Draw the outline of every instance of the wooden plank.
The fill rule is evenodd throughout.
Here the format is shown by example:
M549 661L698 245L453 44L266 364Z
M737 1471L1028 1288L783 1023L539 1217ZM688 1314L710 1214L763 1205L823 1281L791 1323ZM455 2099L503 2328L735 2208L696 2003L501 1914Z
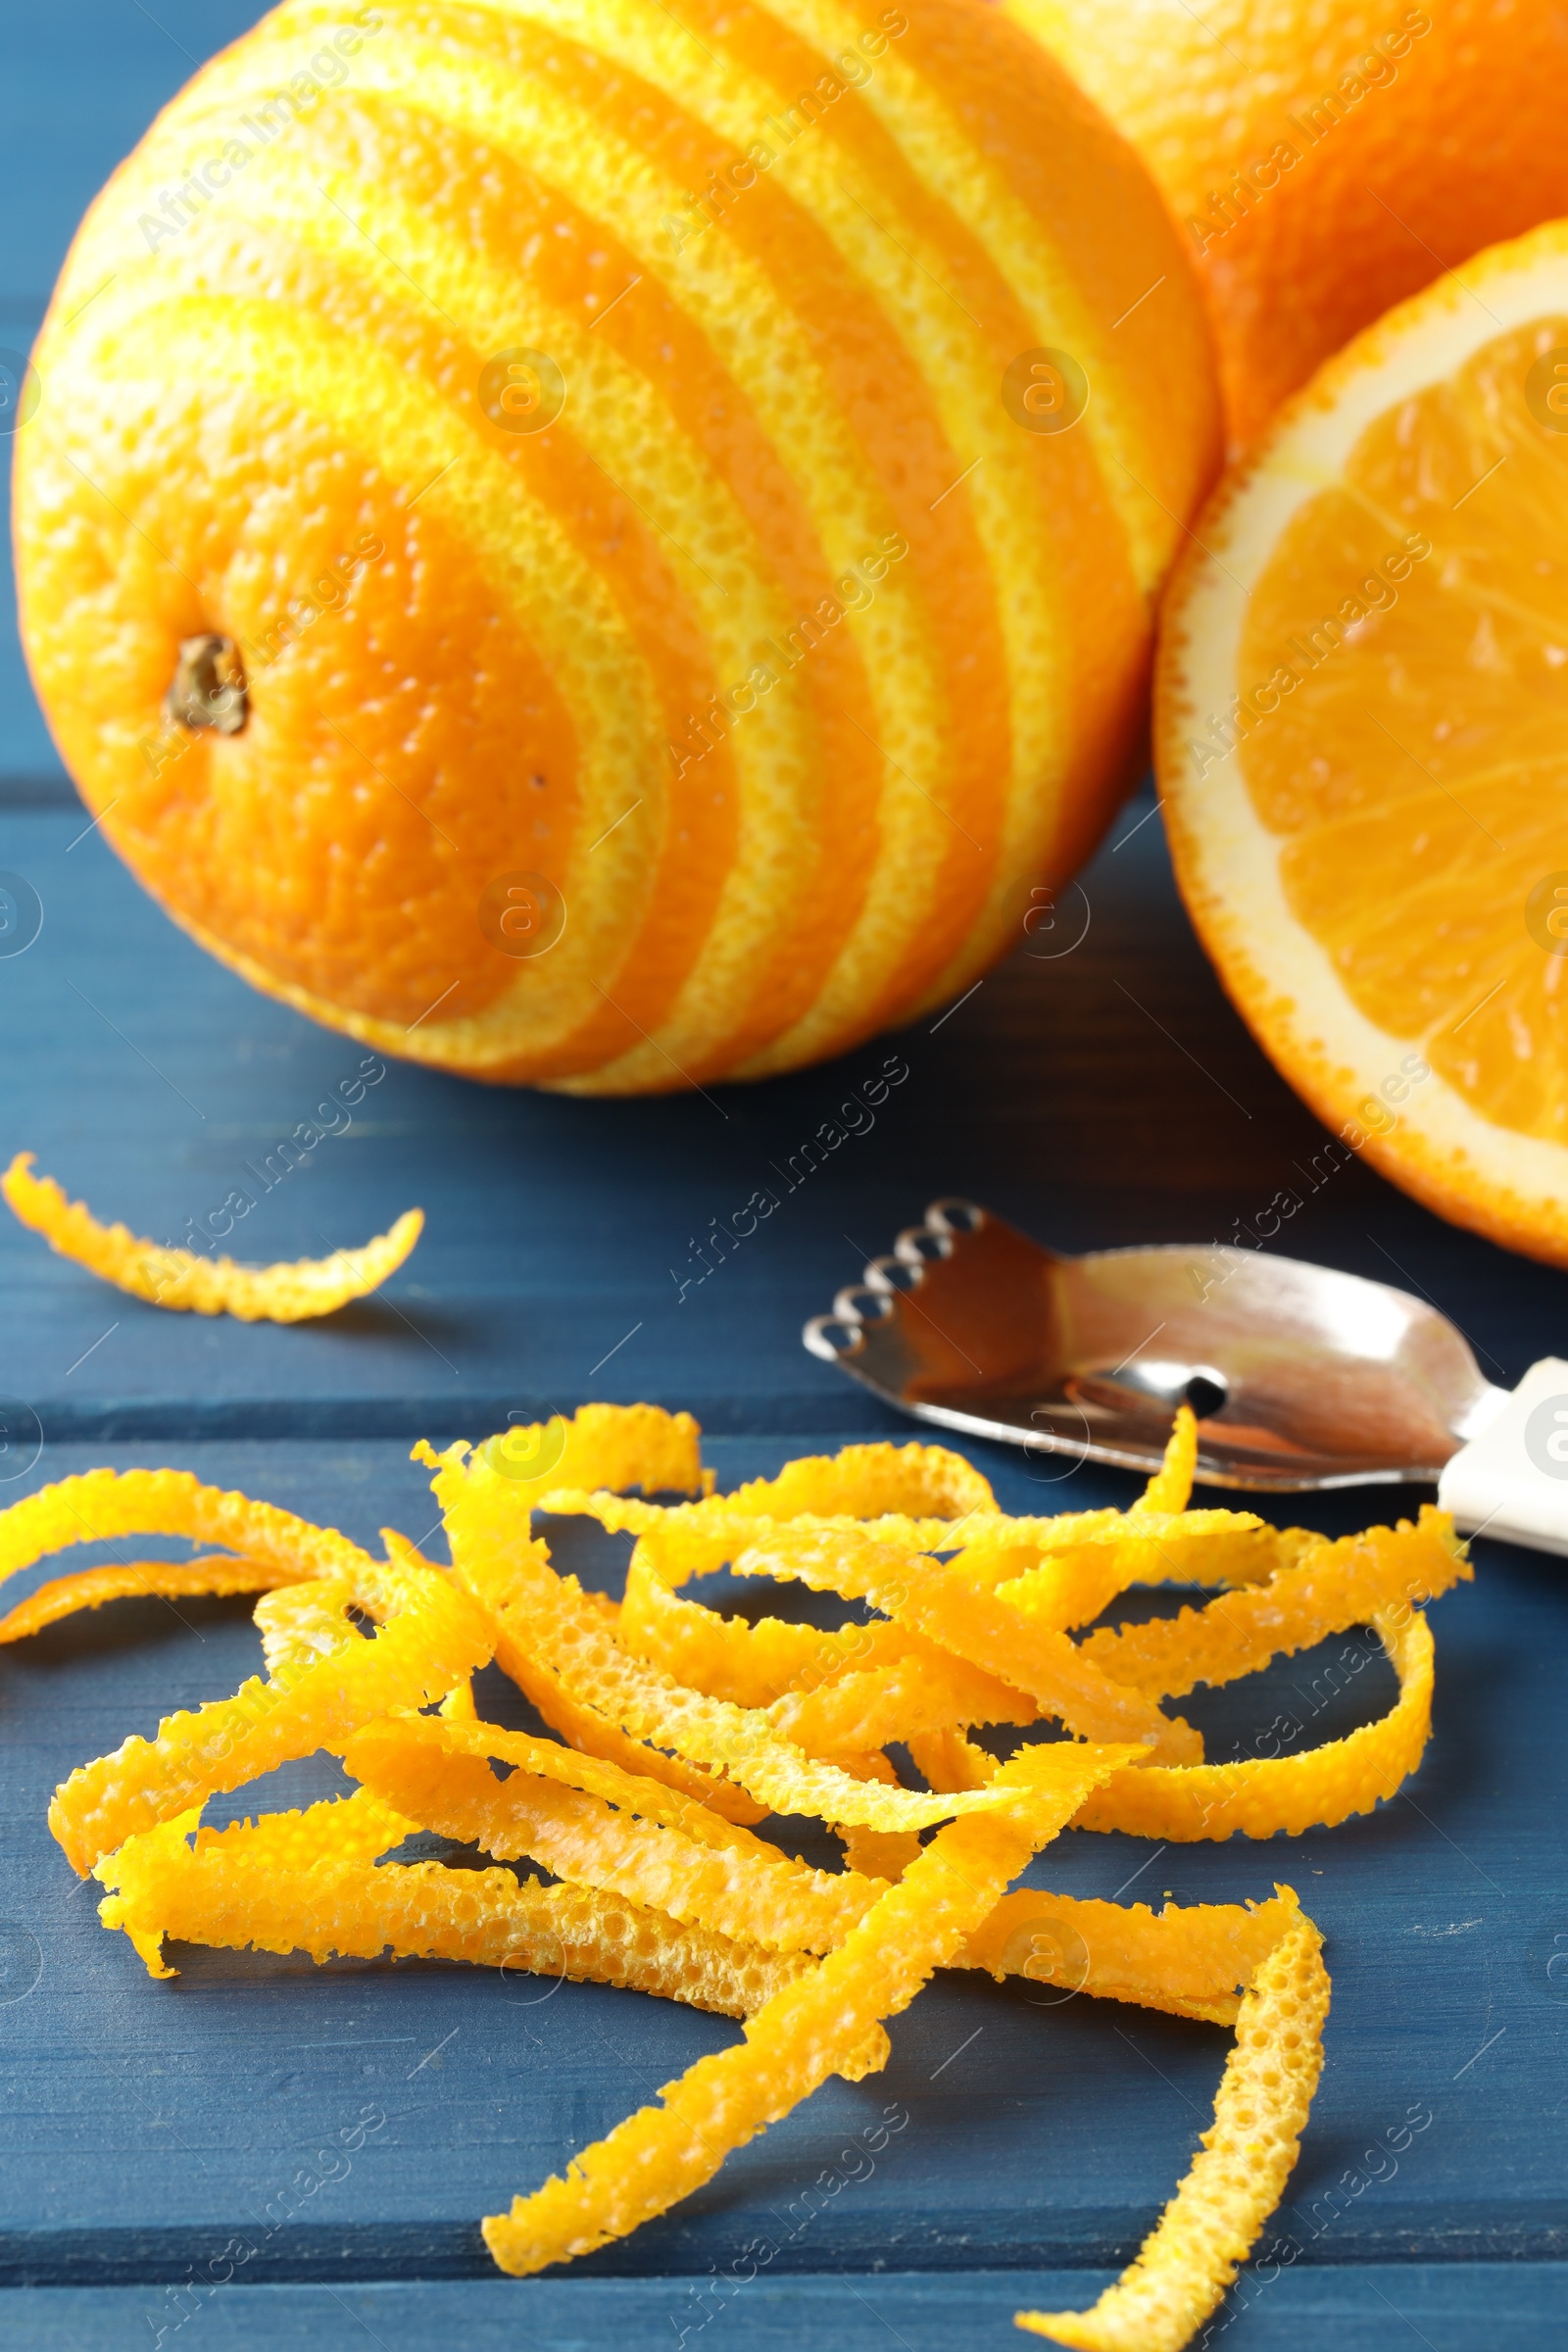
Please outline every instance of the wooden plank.
M936 1195L969 1192L1060 1247L1252 1235L1278 1192L1299 1199L1273 1247L1431 1291L1477 1340L1490 1378L1513 1377L1568 1328L1568 1281L1445 1226L1355 1162L1315 1185L1309 1167L1323 1133L1256 1051L1202 959L1177 903L1157 827L1132 809L1084 880L1091 929L1072 956L1039 961L1025 946L959 1009L772 1085L617 1103L489 1089L394 1061L361 1094L363 1049L256 995L176 932L128 877L78 813L0 809L0 860L39 890L45 925L27 953L0 961L0 1028L8 1055L0 1152L23 1147L101 1213L167 1241L225 1223L216 1212L238 1192L256 1202L220 1244L247 1257L295 1256L361 1239L418 1201L430 1220L416 1254L377 1300L291 1331L175 1316L119 1296L0 1218L0 1295L6 1299L5 1386L51 1434L390 1434L485 1426L596 1395L690 1405L711 1428L869 1430L892 1425L871 1398L801 1350L799 1327ZM741 1240L733 1229L757 1195L777 1201ZM889 1066L908 1073L876 1103L875 1078Z
M1427 1290L1468 1329L1494 1380L1562 1346L1568 1281L1443 1226L1356 1164L1314 1184L1319 1129L1253 1049L1190 937L1148 799L1126 811L1064 917L1065 955L1029 943L951 1014L772 1086L616 1105L477 1088L395 1061L351 1102L362 1051L255 995L202 955L145 899L68 797L0 614L0 863L39 889L46 924L26 956L0 959L1 1153L24 1147L104 1213L175 1240L240 1189L255 1202L226 1244L248 1255L293 1255L358 1239L417 1199L431 1214L421 1250L381 1300L292 1333L201 1323L124 1301L0 1224L0 1386L11 1393L0 1502L86 1461L176 1460L372 1537L384 1519L423 1536L429 1497L394 1437L463 1432L595 1395L692 1404L710 1425L726 1481L892 1418L799 1348L798 1326L935 1194L967 1191L1061 1245L1252 1235L1280 1191L1300 1199L1273 1246ZM518 2288L490 2278L474 2218L544 2174L730 2028L629 1995L564 1985L539 2001L475 1971L309 1964L185 1951L177 1983L156 1985L97 1921L42 1826L49 1789L74 1763L237 1681L257 1655L242 1604L131 1605L1 1656L0 2279L45 2282L0 2298L0 2341L77 2348L172 2335L244 2344L516 2340L556 2347L677 2344L698 2284L762 2238L778 2252L708 2324L758 2347L1001 2342L1018 2302L1081 2303L1135 2243L1192 2151L1224 2058L1223 2034L1142 2013L945 1978L896 2026L893 2067L867 2085L831 2085L671 2218L578 2275ZM1288 1875L1329 1931L1336 1984L1328 2072L1277 2236L1298 2261L1259 2280L1227 2344L1362 2349L1413 2331L1437 2352L1564 2341L1563 1954L1568 1936L1556 1829L1566 1797L1557 1686L1566 1605L1559 1567L1483 1544L1481 1582L1439 1606L1439 1740L1412 1790L1370 1820L1300 1840L1162 1852L1139 1840L1065 1837L1033 1875L1079 1893L1241 1899ZM81 1L8 22L0 344L25 344L79 209L195 60L261 13L246 0ZM1221 1756L1290 1712L1324 1737L1376 1710L1388 1685L1348 1642L1192 1708ZM1086 1470L1058 1486L979 1448L1014 1503L1124 1498L1127 1482ZM167 2299L239 2232L256 2241L247 2295ZM1387 1491L1289 1513L1336 1529L1401 1506ZM867 2178L846 2153L889 2103L907 2116ZM301 2188L366 2111L381 2116L345 2175ZM568 1564L609 1579L614 1562L578 1528L560 1541ZM321 1760L282 1776L276 1802L332 1785ZM759 1191L778 1205L741 1242L720 1237ZM1411 2112L1431 2115L1390 2174L1382 2153ZM888 1056L908 1073L870 1102ZM526 1719L495 1677L486 1703Z
M896 2341L907 2352L965 2352L970 2345L1017 2342L1009 2323L1016 2308L1081 2308L1105 2280L1104 2273L1036 2270L1003 2275L969 2270L938 2279L895 2273L860 2278L757 2278L710 2301L711 2316L695 2324L663 2280L597 2280L389 2285L225 2287L206 2300L164 2301L155 2289L42 2291L28 2298L25 2315L0 2314L6 2345L33 2352L122 2352L130 2344L186 2348L211 2342L234 2352L319 2352L321 2346L376 2342L384 2352L420 2352L443 2340L482 2352L584 2352L609 2343L628 2352L883 2352ZM1282 2272L1259 2284L1232 2322L1209 2338L1229 2352L1300 2352L1305 2345L1341 2352L1387 2352L1391 2343L1423 2343L1437 2352L1551 2352L1568 2342L1568 2265L1380 2265ZM185 2333L170 2323L186 2313Z

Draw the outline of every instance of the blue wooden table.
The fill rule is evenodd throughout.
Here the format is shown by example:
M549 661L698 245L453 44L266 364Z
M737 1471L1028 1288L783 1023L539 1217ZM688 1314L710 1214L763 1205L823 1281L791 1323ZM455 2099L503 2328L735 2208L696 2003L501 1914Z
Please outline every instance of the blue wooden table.
M416 1201L429 1218L417 1254L379 1298L314 1328L246 1327L164 1314L108 1291L7 1220L0 1228L1 1501L87 1464L178 1463L372 1540L385 1522L440 1547L413 1437L467 1435L598 1396L697 1410L724 1484L849 1436L896 1432L891 1415L800 1348L799 1326L936 1194L966 1191L1062 1246L1235 1236L1286 1186L1305 1202L1280 1239L1295 1252L1421 1289L1459 1320L1496 1381L1568 1343L1568 1281L1442 1226L1355 1163L1309 1191L1318 1132L1223 1003L1174 898L1152 803L1132 805L1084 880L1088 932L1069 955L1019 953L952 1014L768 1088L617 1104L487 1091L392 1062L356 1093L362 1051L245 990L175 932L106 851L57 768L8 628L0 649L0 865L31 883L45 910L37 943L0 965L0 1158L21 1146L104 1213L174 1240L247 1184L246 1255L288 1257L360 1240ZM1007 2345L1014 2308L1086 2302L1136 2247L1206 2125L1228 2036L1147 2012L944 1978L896 2026L886 2074L825 2088L668 2219L568 2274L519 2284L494 2276L475 2225L735 2029L636 1995L431 1966L338 1966L181 1948L173 1984L152 1984L122 1937L106 1935L44 1826L50 1790L74 1765L254 1671L258 1643L243 1602L144 1602L0 1653L0 2346L504 2345L847 2351ZM1209 2337L1238 2349L1425 2344L1437 2352L1568 2344L1568 1747L1562 1733L1568 1592L1562 1565L1482 1542L1476 1583L1437 1605L1437 1738L1415 1782L1374 1817L1298 1840L1179 1848L1068 1833L1031 1875L1076 1894L1234 1901L1290 1881L1327 1932L1335 1987L1324 2084L1271 2242ZM0 31L5 219L0 343L25 348L75 216L189 65L256 13L232 0L80 0ZM1190 1708L1216 1758L1249 1749L1283 1711L1328 1739L1387 1706L1393 1679L1353 1635ZM1128 1498L1131 1481L975 1447L1005 1503L1039 1510ZM799 1148L890 1054L907 1071L867 1127L792 1184ZM1414 1504L1387 1489L1278 1512L1336 1531ZM612 1587L624 1549L578 1524L560 1530L559 1557ZM781 1208L722 1258L709 1239L762 1185ZM319 1758L246 1798L297 1803L336 1784ZM239 2240L255 2253L203 2301L180 2288ZM897 2125L869 2177L840 2154L890 2110ZM489 1675L486 1709L522 1724L518 1695ZM743 2249L764 2237L778 2252L753 2278Z

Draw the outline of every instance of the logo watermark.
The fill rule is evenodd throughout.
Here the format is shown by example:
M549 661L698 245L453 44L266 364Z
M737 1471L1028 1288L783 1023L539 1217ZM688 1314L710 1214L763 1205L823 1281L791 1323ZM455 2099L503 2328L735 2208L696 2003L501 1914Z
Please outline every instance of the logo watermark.
M567 920L566 903L558 888L546 877L533 871L520 869L497 875L485 888L478 905L478 927L492 946L512 960L526 960L544 956L561 940Z
M1531 938L1545 954L1558 957L1568 956L1568 871L1558 870L1544 876L1533 886L1526 900L1525 924Z
M1524 385L1524 398L1531 415L1543 428L1555 434L1568 433L1568 347L1554 346L1536 360L1526 374Z
M550 354L519 346L495 355L480 371L477 384L478 402L483 413L496 427L514 436L541 432L558 419L565 404L567 385L562 369Z
M43 920L43 906L39 895L24 877L12 871L0 870L0 959L24 954L39 936Z
M25 425L36 412L41 396L41 383L36 370L25 356L10 349L0 348L0 436L12 435Z
M1090 402L1090 381L1080 363L1067 351L1053 347L1037 347L1017 355L1002 377L1002 403L1008 416L1024 430L1038 434L1055 434L1069 429L1080 420Z
M0 1397L0 1483L10 1483L27 1474L37 1463L43 1447L43 1432L40 1420L31 1407L19 1399Z
M1524 1447L1531 1462L1543 1475L1555 1480L1568 1480L1568 1394L1560 1394L1544 1399L1533 1408L1525 1423Z

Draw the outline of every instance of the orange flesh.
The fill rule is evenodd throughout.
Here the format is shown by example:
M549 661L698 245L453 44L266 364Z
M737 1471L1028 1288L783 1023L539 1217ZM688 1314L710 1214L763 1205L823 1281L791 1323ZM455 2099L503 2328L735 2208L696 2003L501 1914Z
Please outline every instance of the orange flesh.
M1354 448L1343 480L1299 508L1253 589L1234 684L1248 702L1286 664L1299 679L1271 713L1249 721L1239 757L1257 816L1282 840L1281 877L1295 916L1331 956L1346 993L1365 1016L1396 1036L1417 1039L1428 1061L1487 1120L1554 1144L1568 1140L1568 1000L1563 956L1546 948L1526 918L1530 892L1567 864L1560 808L1568 760L1568 436L1544 429L1526 399L1525 378L1540 356L1568 344L1568 318L1554 318L1492 337L1449 377L1374 418Z

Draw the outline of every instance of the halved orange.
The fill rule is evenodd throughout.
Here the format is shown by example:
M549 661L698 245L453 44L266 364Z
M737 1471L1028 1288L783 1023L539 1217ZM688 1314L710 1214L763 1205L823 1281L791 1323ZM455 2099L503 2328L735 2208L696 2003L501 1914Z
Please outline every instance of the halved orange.
M1225 479L1197 525L1165 603L1157 680L1156 763L1180 883L1191 913L1228 990L1272 1059L1344 1144L1442 1214L1533 1255L1568 1264L1568 222L1482 253L1356 338L1285 408L1251 457Z

